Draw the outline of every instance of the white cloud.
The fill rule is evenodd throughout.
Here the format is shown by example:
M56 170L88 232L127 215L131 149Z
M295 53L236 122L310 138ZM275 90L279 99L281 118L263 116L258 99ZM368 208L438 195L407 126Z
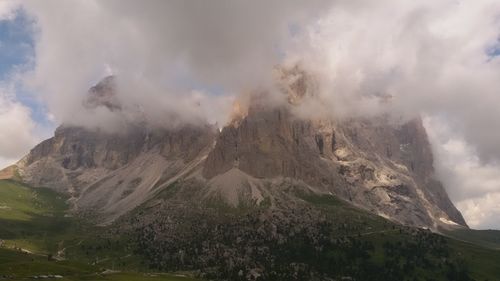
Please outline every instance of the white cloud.
M11 164L28 152L40 139L36 134L36 124L31 118L30 113L30 109L14 100L8 90L4 89L0 89L0 128L2 128L0 131L0 169L7 165Z
M433 150L435 158L435 167L438 175L445 185L452 200L463 215L469 226L476 228L495 228L500 229L500 181L500 166L497 164L486 164L481 162L473 148L469 145L458 135L450 130L450 127L443 123L442 118L436 117L426 117L424 121L430 139L433 146Z
M20 159L16 158L8 158L0 157L0 170L11 165L15 163Z
M15 12L19 5L18 1L12 0L3 0L1 1L0 2L0 20L11 20L15 18Z
M499 219L500 215L500 192L491 192L493 193L488 193L481 197L461 200L455 203L457 207L462 213L467 222L471 227L483 229L499 229L500 227Z
M28 80L32 87L42 95L50 110L59 121L88 124L102 124L104 120L98 120L81 112L80 104L87 88L111 71L117 75L122 102L134 106L139 105L154 119L161 119L166 124L174 112L181 120L189 122L209 118L224 123L221 112L228 113L230 104L218 109L227 99L224 95L233 95L244 89L268 83L272 67L280 61L281 52L288 37L290 23L306 23L312 16L322 11L324 0L283 2L278 0L260 1L221 0L217 1L146 1L87 1L24 1L24 8L35 18L40 31L36 44L36 57L35 68ZM200 90L208 94L207 88L219 88L221 93L207 95L203 101L201 113L198 105L189 102L200 99L192 95Z
M304 30L296 39L296 44L289 50L290 60L301 61L307 68L318 75L320 81L322 102L335 114L353 116L388 112L398 115L414 116L422 113L446 115L448 124L474 147L482 161L492 161L500 159L500 130L491 130L487 124L493 120L500 120L500 111L496 110L500 102L499 88L500 57L490 57L492 48L500 46L500 2L493 0L467 1L433 0L416 1L405 0L383 0L379 1L340 1L335 3L329 13ZM391 103L381 103L379 97L391 97ZM316 106L310 111L317 112Z

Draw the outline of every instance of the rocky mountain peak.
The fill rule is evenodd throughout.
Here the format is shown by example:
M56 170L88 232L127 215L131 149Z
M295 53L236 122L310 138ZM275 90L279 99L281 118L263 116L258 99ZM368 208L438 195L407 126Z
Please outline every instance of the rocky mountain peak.
M288 102L293 105L299 105L303 99L308 98L312 98L316 95L317 91L317 82L312 75L307 72L299 65L295 65L292 67L279 67L275 68L275 79L281 92L285 95Z
M88 109L93 109L99 107L105 107L111 111L119 111L122 107L117 97L117 91L116 76L107 76L99 82L94 86L89 89L86 99L83 102L83 106Z

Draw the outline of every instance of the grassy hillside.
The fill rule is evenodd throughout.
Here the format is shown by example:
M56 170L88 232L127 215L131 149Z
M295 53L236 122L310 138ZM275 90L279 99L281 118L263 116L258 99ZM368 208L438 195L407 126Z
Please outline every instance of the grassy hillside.
M202 276L214 280L246 280L240 276L259 272L265 275L263 280L309 280L313 275L320 280L342 279L353 280L415 281L440 280L466 281L475 280L500 280L498 269L500 262L499 251L465 243L425 230L398 225L372 213L357 208L331 195L317 195L291 188L287 201L295 202L294 208L244 208L232 210L222 204L211 204L210 208L195 209L191 204L189 209L170 200L171 196L164 202L152 204L150 210L143 208L131 221L139 222L138 234L139 254L143 255L151 267L160 270L191 268L201 268Z
M62 279L51 279L53 280L84 281L82 280L124 281L195 281L196 279L185 277L159 273L153 274L148 274L124 272L113 272L105 273L103 268L70 261L48 261L46 257L23 253L9 249L0 249L0 280L27 280L25 279L35 277L60 275Z
M80 245L86 243L97 247L108 244L108 240L100 236L101 229L87 225L86 223L75 218L67 216L68 205L65 197L48 189L38 188L31 188L16 182L8 180L0 180L0 281L4 276L9 280L20 280L30 276L47 275L60 275L66 277L60 280L154 280L173 281L190 280L194 279L162 274L119 273L107 274L100 274L107 268L113 268L115 260L119 260L118 256L124 256L125 249L119 245L106 252L99 251L101 262L95 263L97 254L84 257L82 252L88 252L89 250L81 250ZM53 259L49 260L48 255L51 255ZM134 270L135 266L129 269Z
M22 248L32 252L41 254L56 253L59 243L67 237L72 235L75 230L74 219L65 216L68 207L63 196L50 190L41 188L33 189L15 182L7 180L0 180L0 237L4 242L4 247L15 248Z
M353 276L358 280L365 280L368 276L373 280L467 280L488 281L500 280L500 258L498 231L485 231L463 230L446 233L447 237L423 230L400 226L373 214L359 209L330 195L321 196L305 193L294 194L301 200L307 203L306 207L285 213L275 213L277 220L266 221L258 219L267 212L268 205L253 209L249 206L233 210L219 204L199 209L199 213L190 213L192 208L181 205L165 209L166 215L160 212L151 223L138 228L102 227L92 226L80 219L67 216L68 206L63 196L47 189L31 188L9 180L0 180L0 279L4 277L8 280L21 280L31 276L50 275L62 275L64 280L153 280L176 281L195 279L154 272L196 269L200 261L209 263L211 271L214 265L220 265L230 280L239 280L238 261L240 257L258 260L261 265L271 260L277 270L273 280L284 280L282 276L308 276L313 272L323 272L332 276ZM150 216L147 209L140 208L131 220L142 221L140 215ZM117 269L130 272L102 273L107 269ZM273 241L272 228L282 233ZM204 277L219 276L213 271L209 272ZM161 240L156 234L166 235L167 240ZM312 265L308 270L302 267L306 264ZM180 218L176 219L176 211L180 211ZM302 212L310 212L308 216L303 217ZM155 206L154 211L163 210Z
M413 263L418 264L416 257L420 256L422 262L421 266L406 267L401 276L411 275L420 280L469 280L460 278L460 270L465 270L473 280L500 280L500 231L492 230L480 230L462 229L446 232L447 237L425 231L400 226L365 211L353 207L342 201L330 196L302 195L304 199L323 209L335 220L346 220L340 224L347 226L350 229L344 230L347 235L353 235L363 241L370 241L374 248L370 254L370 260L383 268L395 262L401 265ZM452 270L446 268L454 264L457 275L453 277L448 276ZM452 263L443 263L443 258ZM366 230L359 230L364 225ZM405 265L398 268L404 269Z
M500 230L485 230L463 229L456 229L454 230L441 230L442 233L448 236L457 240L466 242L470 243L486 248L500 250Z

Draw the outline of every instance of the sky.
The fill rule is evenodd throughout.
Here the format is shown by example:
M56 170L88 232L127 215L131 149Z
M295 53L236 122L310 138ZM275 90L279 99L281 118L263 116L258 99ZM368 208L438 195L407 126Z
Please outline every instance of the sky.
M272 79L275 65L298 65L316 78L318 85L318 100L302 104L296 113L308 117L317 115L341 118L386 114L403 119L422 116L434 151L436 173L471 227L500 229L500 134L496 124L500 119L500 3L496 0L370 0L253 1L231 0L197 1L72 0L64 1L0 0L0 127L0 165L5 167L25 155L35 144L52 135L54 128L62 123L119 131L127 120L142 117L158 126L169 126L206 121L223 125L228 121L233 102L249 91L265 90L280 98ZM88 88L109 74L116 75L121 100L125 109L121 115L104 110L89 112L81 106Z
M47 114L43 104L33 95L23 87L19 80L19 74L32 68L32 62L34 54L34 33L32 20L13 2L2 2L0 4L0 125L2 129L0 133L0 166L4 167L18 160L34 145L42 139L50 135L49 133L53 128L53 124L47 120Z

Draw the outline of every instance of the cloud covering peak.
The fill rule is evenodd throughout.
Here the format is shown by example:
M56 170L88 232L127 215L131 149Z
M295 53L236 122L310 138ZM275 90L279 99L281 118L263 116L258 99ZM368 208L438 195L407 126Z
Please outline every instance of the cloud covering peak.
M62 122L91 122L88 117L77 114L86 89L105 75L112 73L118 77L121 99L130 104L139 105L155 118L162 118L165 112L174 113L186 122L198 118L222 122L232 102L230 97L245 89L268 83L273 66L279 63L287 44L290 26L307 24L325 8L326 1L290 1L285 5L280 1L157 1L148 1L147 5L140 1L91 1L31 1L23 2L25 9L36 19L39 29L36 51L36 65L29 80L32 86L43 94L53 114Z

